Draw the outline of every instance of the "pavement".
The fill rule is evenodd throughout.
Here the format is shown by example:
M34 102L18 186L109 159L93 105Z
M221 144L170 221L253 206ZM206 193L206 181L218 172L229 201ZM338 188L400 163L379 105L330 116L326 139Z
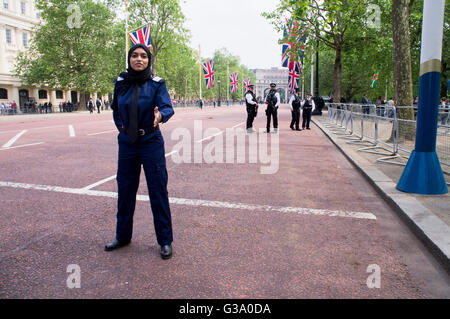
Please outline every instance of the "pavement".
M0 117L0 273L0 298L60 298L229 299L290 299L391 298L412 299L450 298L450 276L429 249L404 222L392 205L316 125L301 132L289 130L291 115L286 104L279 107L279 134L259 133L265 126L265 112L260 108L254 126L259 132L247 135L243 144L232 138L229 144L227 129L245 129L246 111L243 105L229 107L176 109L174 117L162 126L169 179L168 188L174 230L173 257L166 261L160 258L155 236L146 183L142 172L137 199L132 244L114 252L104 252L104 245L114 238L117 198L115 175L117 168L117 134L110 111L99 114L84 112ZM75 264L82 271L80 288L69 287L70 274ZM263 175L260 170L271 165L271 155L276 155L277 171ZM250 138L258 138L256 161L250 160ZM245 161L238 161L238 144L245 147ZM201 162L192 161L198 147L203 147ZM183 136L191 147L178 151ZM195 129L200 123L204 127L199 136ZM379 286L372 286L370 278L380 282ZM234 152L229 163L225 155ZM187 160L180 162L175 153Z
M397 190L396 186L404 169L404 166L394 165L378 162L376 159L384 156L365 152L358 151L362 146L348 143L348 140L342 138L343 130L339 130L338 126L331 124L328 120L328 116L325 111L322 116L314 116L312 120L326 135L373 186L382 196L390 206L394 208L401 217L418 238L422 241L450 274L450 194L436 195L424 195L407 193ZM448 175L444 175L448 184L450 178Z

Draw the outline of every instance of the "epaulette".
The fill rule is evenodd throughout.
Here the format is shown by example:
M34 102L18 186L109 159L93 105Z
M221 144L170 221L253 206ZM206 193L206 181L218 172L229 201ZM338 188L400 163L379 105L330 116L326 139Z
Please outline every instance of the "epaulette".
M115 78L113 82L116 83L120 81L123 81L125 79L121 77L118 77L116 80Z
M156 77L156 76L151 79L154 81L160 83L164 83L164 79L163 79L159 77Z

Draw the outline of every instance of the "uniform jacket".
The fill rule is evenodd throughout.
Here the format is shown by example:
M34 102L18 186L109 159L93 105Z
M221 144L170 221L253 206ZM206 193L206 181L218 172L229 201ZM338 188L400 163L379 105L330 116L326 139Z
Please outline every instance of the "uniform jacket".
M154 109L156 105L162 116L162 123L167 122L174 113L169 94L164 80L155 76L153 79L145 82L141 85L138 103L139 125L140 129L153 127L154 119ZM129 108L131 104L132 94L135 84L128 85L124 83L123 79L119 77L116 82L114 90L114 95L111 107L113 111L113 116L115 124L118 129L122 128L126 130L128 128ZM140 140L143 141L150 138L155 134L161 134L157 131L152 133L144 135ZM127 135L124 132L118 135L123 135Z

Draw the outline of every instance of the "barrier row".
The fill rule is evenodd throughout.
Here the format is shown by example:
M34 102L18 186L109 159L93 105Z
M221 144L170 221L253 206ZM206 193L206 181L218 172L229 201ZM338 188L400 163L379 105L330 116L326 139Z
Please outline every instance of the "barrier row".
M407 165L402 161L397 161L397 159L408 159L415 145L416 129L417 108L410 106L402 106L355 104L327 103L328 119L325 125L335 134L340 138L349 140L345 143L363 146L358 151L382 155L377 161L397 165ZM445 174L450 173L444 168L450 166L450 135L449 110L445 108L440 108L439 112L436 150Z

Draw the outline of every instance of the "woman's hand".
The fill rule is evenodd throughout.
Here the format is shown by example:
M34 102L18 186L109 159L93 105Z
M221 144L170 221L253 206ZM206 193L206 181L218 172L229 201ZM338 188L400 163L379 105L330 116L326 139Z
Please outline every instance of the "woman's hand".
M155 118L154 123L154 127L158 127L157 126L162 120L162 114L159 112L158 107L155 107L154 110L154 116Z

